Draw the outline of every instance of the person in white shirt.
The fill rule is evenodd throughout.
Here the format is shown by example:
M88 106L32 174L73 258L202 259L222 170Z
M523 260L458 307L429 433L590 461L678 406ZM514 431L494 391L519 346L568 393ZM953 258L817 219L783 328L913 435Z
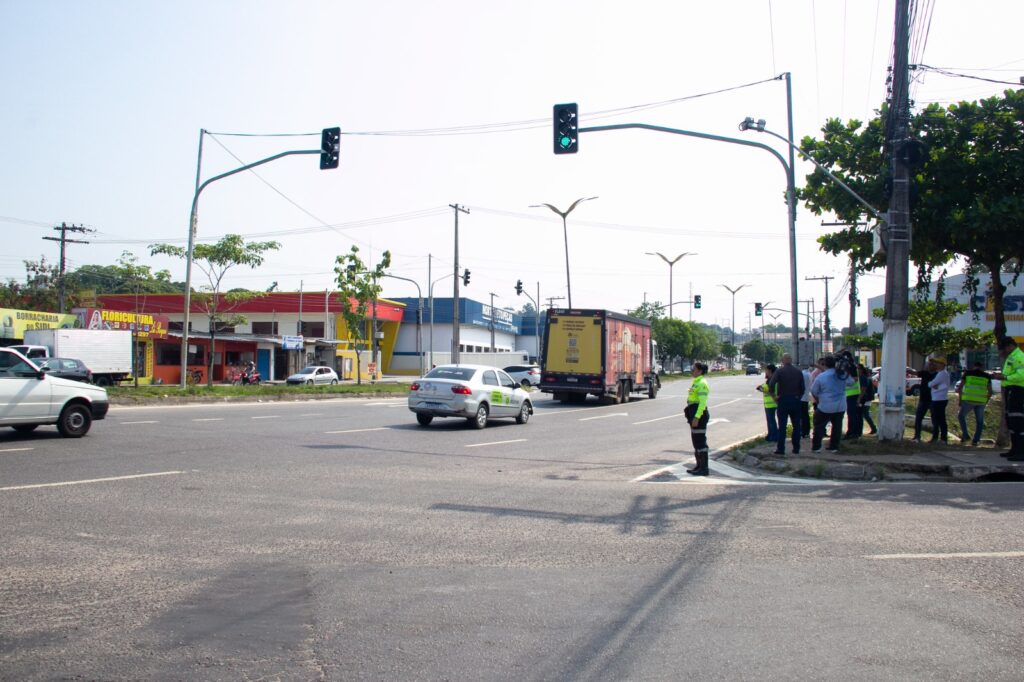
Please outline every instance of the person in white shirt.
M929 370L935 372L935 377L928 384L932 401L931 410L931 418L933 430L932 443L940 440L944 443L948 442L948 429L946 411L948 403L948 394L950 387L950 375L946 368L946 360L932 355L929 359Z

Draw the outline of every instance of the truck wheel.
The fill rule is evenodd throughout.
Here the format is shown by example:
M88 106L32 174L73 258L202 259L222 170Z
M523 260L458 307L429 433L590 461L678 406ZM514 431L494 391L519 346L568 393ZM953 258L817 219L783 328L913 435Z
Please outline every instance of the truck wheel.
M648 385L648 399L655 399L657 395L658 391L658 386L656 381L652 378Z
M423 413L417 413L416 416L417 421L420 426L427 426L433 421L433 416L429 414Z
M57 424L57 428L62 436L70 438L79 438L85 435L89 430L91 426L92 418L90 410L86 406L79 404L72 404L65 407L60 414Z
M621 403L628 403L630 399L630 395L632 391L632 385L630 381L624 380L621 384L620 388L622 400L621 398Z
M486 425L489 411L488 407L485 403L481 403L478 408L474 417L468 419L470 425L477 429L483 429Z
M95 378L95 384L102 387L106 387L111 386L111 381L109 377L104 375L102 375Z

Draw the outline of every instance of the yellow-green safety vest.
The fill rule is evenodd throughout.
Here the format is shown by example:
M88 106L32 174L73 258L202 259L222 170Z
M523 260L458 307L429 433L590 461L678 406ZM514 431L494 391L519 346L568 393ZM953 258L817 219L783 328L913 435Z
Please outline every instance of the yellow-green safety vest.
M988 389L990 380L986 377L970 375L965 375L964 380L961 397L962 402L966 402L978 404L987 404L989 397L989 393Z
M777 402L774 396L770 392L768 382L762 385L763 399L765 409L777 408Z
M699 419L704 413L706 409L709 392L709 387L705 377L702 375L695 378L690 387L687 398L687 404L697 404L698 406L694 418Z
M855 376L855 383L845 389L845 397L859 396L861 388L859 381L859 377Z
M1005 386L1015 386L1024 387L1024 353L1019 346L1007 357L1004 363L1003 371L1004 379L1002 383Z

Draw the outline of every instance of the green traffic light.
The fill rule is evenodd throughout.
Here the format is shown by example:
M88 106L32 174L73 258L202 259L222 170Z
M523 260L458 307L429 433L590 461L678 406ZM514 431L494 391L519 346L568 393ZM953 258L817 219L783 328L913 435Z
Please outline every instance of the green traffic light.
M570 147L572 142L571 138L563 135L559 141L561 147L566 148Z

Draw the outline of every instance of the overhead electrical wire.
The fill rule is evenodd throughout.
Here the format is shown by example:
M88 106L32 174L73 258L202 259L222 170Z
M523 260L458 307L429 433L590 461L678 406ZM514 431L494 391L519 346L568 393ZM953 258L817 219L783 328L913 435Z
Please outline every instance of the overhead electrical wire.
M956 73L951 70L931 66L923 64L912 64L910 69L928 71L938 73L945 76L963 78L999 84L1021 86L1023 83L993 79L967 74Z

